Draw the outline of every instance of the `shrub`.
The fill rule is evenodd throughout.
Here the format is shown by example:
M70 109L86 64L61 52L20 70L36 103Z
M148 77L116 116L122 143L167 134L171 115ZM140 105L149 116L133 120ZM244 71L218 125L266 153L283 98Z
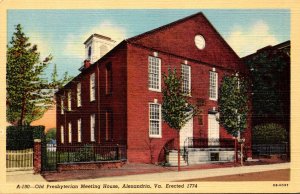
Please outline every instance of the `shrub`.
M34 139L40 139L44 142L44 126L8 126L6 130L6 146L7 150L20 150L29 148L33 148Z
M286 131L281 125L274 123L265 123L267 124L263 124L255 126L252 133L252 138L253 144L272 144L281 143L287 141L287 135Z
M79 162L90 161L94 160L94 153L93 146L91 145L86 144L75 153L75 161Z

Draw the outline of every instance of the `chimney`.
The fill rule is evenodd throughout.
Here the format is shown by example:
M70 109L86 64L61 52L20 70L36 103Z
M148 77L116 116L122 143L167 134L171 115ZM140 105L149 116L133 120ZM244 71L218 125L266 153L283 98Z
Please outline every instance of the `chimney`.
M86 69L90 67L90 60L86 59L85 61L84 59L84 69Z

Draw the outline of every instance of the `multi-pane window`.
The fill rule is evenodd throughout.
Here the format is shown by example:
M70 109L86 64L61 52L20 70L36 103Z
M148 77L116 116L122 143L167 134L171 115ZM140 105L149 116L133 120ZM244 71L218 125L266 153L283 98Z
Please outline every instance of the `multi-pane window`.
M90 117L90 139L93 143L95 140L95 114L92 114Z
M161 137L161 105L156 103L150 103L149 106L149 136L152 137Z
M90 75L90 101L94 101L95 99L95 92L96 94L95 89L95 73L94 73Z
M61 142L63 145L64 141L64 128L61 124L60 133L61 131Z
M181 70L182 86L182 92L187 95L190 95L191 93L191 67L187 65L181 65Z
M212 71L210 71L210 80L209 85L210 83L209 88L209 98L212 100L217 100L218 96L218 74L216 72Z
M72 125L70 121L68 124L68 137L69 143L72 143Z
M149 90L158 91L162 90L161 89L161 60L159 58L155 57L149 56L148 61L148 84Z
M106 124L105 122L106 126L106 140L111 140L113 137L113 116L112 111L106 111Z
M68 111L71 111L71 92L70 90L67 94L67 103L68 101L67 105Z
M77 107L80 107L81 105L81 83L78 83L77 86Z
M106 94L112 94L112 69L111 64L108 64L106 67Z
M64 114L64 100L62 96L61 99L61 114Z
M82 118L78 119L77 124L77 128L78 142L81 142L82 133L81 130L82 132L81 128L82 124L81 126L81 119Z

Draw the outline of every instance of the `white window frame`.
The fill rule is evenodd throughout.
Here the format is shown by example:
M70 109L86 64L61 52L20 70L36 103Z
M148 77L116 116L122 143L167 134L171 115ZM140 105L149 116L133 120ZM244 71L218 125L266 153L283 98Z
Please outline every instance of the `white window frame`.
M64 100L62 96L61 99L61 114L64 114Z
M72 107L71 109L71 101L72 95L71 91L68 91L67 96L67 105L68 111L71 111Z
M68 124L68 142L71 143L72 143L72 125L70 121Z
M218 73L214 71L210 71L209 74L209 99L212 100L217 101L218 99ZM215 96L212 96L213 93L211 92L214 92ZM215 76L214 78L211 76Z
M182 92L186 95L191 96L191 66L189 65L183 64L181 65L181 69L182 85ZM183 72L185 68L188 68L188 81L187 79L188 83L187 87L188 92L186 92L185 88L184 79L185 81L185 76L184 72Z
M77 107L81 107L82 103L81 105L81 83L78 83L77 86Z
M90 101L95 101L96 97L95 99L96 96L96 92L95 81L95 73L92 73L90 76Z
M162 92L161 91L161 59L157 57L151 56L149 56L148 59L148 87L150 91ZM152 83L153 81L154 80L150 79L150 75L155 73L150 73L151 71L151 67L155 64L159 65L158 66L158 84L157 82L156 87L153 87L154 84Z
M77 132L78 140L77 138L78 142L82 142L82 122L81 124L82 121L80 117L77 121Z
M91 142L95 142L95 123L96 125L95 118L95 114L91 114L90 117L90 140Z
M157 103L151 103L153 102L149 103L149 137L154 138L162 138L162 126L161 111L161 104ZM151 118L151 105L155 105L158 106L159 116L159 117L160 118L156 119ZM151 127L151 123L152 121L159 122L158 129L158 134L153 134L151 133L153 129Z
M61 143L64 144L64 127L62 124L60 129L61 135Z

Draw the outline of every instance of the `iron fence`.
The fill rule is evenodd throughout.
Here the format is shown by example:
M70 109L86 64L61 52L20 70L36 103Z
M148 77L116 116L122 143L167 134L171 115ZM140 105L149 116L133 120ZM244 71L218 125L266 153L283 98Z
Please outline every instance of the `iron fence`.
M56 150L56 157L57 163L65 163L82 162L103 161L124 160L126 160L126 146L124 145L111 145L107 146L91 145L85 145L83 146L58 146Z
M216 147L223 148L234 148L235 146L235 140L231 138L221 138L217 139L201 138L189 137L191 138L187 138L184 143L184 147L189 148L212 148Z
M285 143L281 144L253 144L252 147L252 151L254 155L264 155L281 154L287 154L288 150L287 148L287 144Z

